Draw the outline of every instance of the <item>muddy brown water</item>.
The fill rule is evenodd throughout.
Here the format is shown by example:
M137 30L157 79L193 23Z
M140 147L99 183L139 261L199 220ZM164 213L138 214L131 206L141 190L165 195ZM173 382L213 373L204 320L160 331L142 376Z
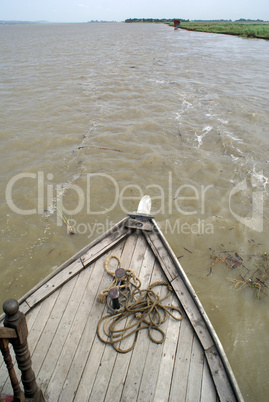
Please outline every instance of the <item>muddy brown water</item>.
M19 298L64 261L131 211L135 210L141 195L148 194L152 197L152 212L179 259L205 308L222 342L246 401L263 401L269 399L268 386L269 321L267 292L258 298L256 288L234 288L235 280L255 269L256 258L269 250L268 237L268 127L269 41L175 30L165 25L111 23L107 24L56 24L0 26L0 37L1 207L1 302L8 298ZM228 268L224 263L215 264L210 275L211 254L222 256L221 251L235 252L243 258L245 267ZM59 216L65 214L77 235L68 235L66 226Z

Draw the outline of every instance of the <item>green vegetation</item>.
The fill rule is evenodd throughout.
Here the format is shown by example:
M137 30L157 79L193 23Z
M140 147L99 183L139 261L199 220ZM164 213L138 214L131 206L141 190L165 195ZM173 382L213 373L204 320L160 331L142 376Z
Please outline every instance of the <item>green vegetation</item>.
M240 21L230 22L192 21L193 22L182 21L179 28L190 30L202 32L217 33L233 35L242 36L240 37L256 38L269 39L269 23L263 22L250 22L242 20L238 20Z
M203 32L214 33L226 34L239 36L243 37L269 39L269 23L262 20L252 20L240 19L236 21L226 20L218 20L202 21L198 20L192 21L186 20L179 18L180 22L180 28L188 30ZM126 23L164 23L174 27L174 19L135 18L130 18L125 20Z

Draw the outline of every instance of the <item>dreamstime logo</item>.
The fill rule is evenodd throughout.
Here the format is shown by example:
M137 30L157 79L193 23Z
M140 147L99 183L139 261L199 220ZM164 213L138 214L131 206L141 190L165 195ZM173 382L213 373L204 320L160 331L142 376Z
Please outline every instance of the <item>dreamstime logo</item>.
M86 174L86 185L84 189L73 183L56 185L52 183L54 177L52 173L46 174L40 170L36 173L20 173L11 178L7 184L5 194L8 207L14 212L21 215L29 215L38 214L43 215L45 210L59 211L68 217L68 225L74 227L77 233L92 236L94 232L102 233L112 226L112 222L104 224L90 224L78 223L75 217L83 210L88 215L99 216L106 213L106 216L117 207L126 215L130 210L130 202L135 201L137 205L141 198L146 194L150 194L155 207L154 214L160 214L167 216L178 213L180 217L173 221L165 219L165 230L172 233L195 234L214 234L213 225L203 218L208 214L206 200L209 193L211 200L214 184L206 186L202 185L196 186L189 184L183 184L177 188L173 180L172 172L169 172L164 187L154 183L142 188L136 184L130 184L120 187L113 176L103 173ZM247 227L259 232L263 231L263 190L259 189L259 184L256 179L257 175L251 179L252 215L245 217L240 215L234 209L240 202L240 197L250 190L246 179L230 190L229 199L229 209L234 218ZM33 189L35 197L31 199L28 208L21 208L18 195L25 187ZM63 220L57 215L57 226L63 226ZM66 207L66 198L72 201L72 207ZM66 197L67 191L72 193L72 197ZM239 198L239 203L234 203L235 197ZM185 221L181 222L184 215ZM102 203L99 198L104 199Z

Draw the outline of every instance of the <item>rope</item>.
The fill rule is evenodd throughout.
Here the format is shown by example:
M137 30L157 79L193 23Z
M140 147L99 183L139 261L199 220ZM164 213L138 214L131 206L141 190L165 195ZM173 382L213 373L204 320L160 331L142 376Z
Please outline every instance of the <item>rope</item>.
M119 289L130 288L130 285L135 286L133 287L138 288L142 285L139 279L136 275L134 270L130 269L126 269L126 274L122 279L121 277L121 281L124 281L124 284L119 284L119 280L116 276L115 271L110 270L108 266L109 263L112 258L117 259L119 268L122 268L122 266L120 258L114 255L110 255L106 260L104 266L107 273L113 277L113 281L107 289L101 291L97 298L98 298L98 301L104 304L106 301L109 290L116 287Z
M139 331L143 329L147 329L149 337L154 343L159 344L163 343L166 337L165 332L159 327L165 322L169 316L178 321L183 320L183 314L178 307L160 304L169 297L172 292L172 287L167 283L163 281L156 282L152 284L146 289L140 289L141 282L135 274L133 270L127 270L136 276L130 276L136 279L135 283L139 282L139 286L135 285L131 282L129 283L134 286L134 290L130 291L128 296L124 293L121 288L126 288L126 284L118 287L120 291L120 296L125 299L123 307L114 315L108 314L100 319L97 328L97 334L100 340L106 344L110 344L117 352L124 353L130 352L135 346ZM153 289L159 286L165 286L167 289L165 296L161 298ZM119 344L123 341L134 334L131 346L125 349ZM105 261L105 268L108 273L113 276L114 271L109 270L108 265L111 258L116 258L121 266L120 258L112 256ZM107 294L109 290L114 286L110 285L110 287L104 291L103 295ZM154 336L154 331L159 333L159 337ZM174 310L179 314L173 314Z

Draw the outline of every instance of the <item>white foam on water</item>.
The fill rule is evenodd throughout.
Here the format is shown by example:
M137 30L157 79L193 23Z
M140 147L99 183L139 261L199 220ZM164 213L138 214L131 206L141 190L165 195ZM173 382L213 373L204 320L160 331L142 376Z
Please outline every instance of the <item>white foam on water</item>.
M185 99L183 99L182 106L186 107L188 109L189 108L193 108L193 104Z
M200 148L201 147L203 143L203 138L214 128L210 126L207 126L202 129L203 134L199 135L196 134L198 133L195 133L196 137L196 139L198 142L198 148Z
M254 165L251 178L252 186L255 187L259 188L261 186L265 189L263 190L267 190L267 184L269 184L269 179L268 177L264 175L263 170L258 171L256 170L256 166Z

